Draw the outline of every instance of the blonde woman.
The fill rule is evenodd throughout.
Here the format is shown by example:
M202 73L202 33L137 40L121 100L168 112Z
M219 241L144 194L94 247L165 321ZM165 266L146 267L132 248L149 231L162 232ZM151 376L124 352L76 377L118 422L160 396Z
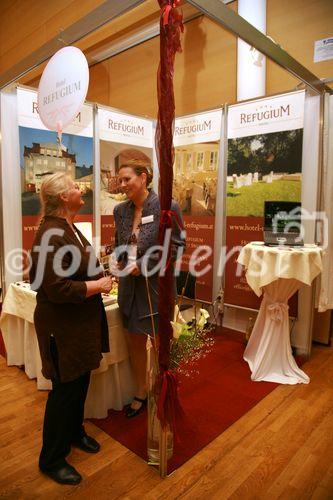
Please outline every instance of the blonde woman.
M136 393L132 403L125 409L128 419L137 416L145 406L147 398L146 375L146 345L147 335L153 335L153 330L158 331L158 265L160 257L159 251L153 248L158 242L160 215L161 210L159 198L154 191L149 188L152 178L150 169L134 160L121 166L119 170L119 182L123 193L127 195L128 200L116 206L114 212L116 231L116 250L122 248L127 250L118 254L118 268L123 270L123 275L119 280L118 304L122 314L123 324L126 330L130 356L136 384ZM179 223L174 222L171 237L172 261L179 257L185 244ZM181 222L181 213L177 203L172 202L172 210L177 213L178 221ZM156 266L156 271L146 279L144 271L152 271ZM147 290L149 288L149 299Z
M34 241L31 255L32 261L30 275L31 287L37 291L37 304L34 316L34 320L42 362L42 374L52 381L52 389L49 394L45 411L43 431L43 444L39 460L40 470L59 483L75 485L81 481L81 475L65 460L73 445L87 452L96 453L100 447L94 439L86 434L83 424L84 406L90 378L90 372L99 366L103 352L109 351L107 322L101 296L102 292L108 293L111 288L111 279L103 276L90 244L73 224L75 216L84 202L81 196L81 191L70 177L63 173L57 173L48 177L41 185L40 198L42 209L42 219Z

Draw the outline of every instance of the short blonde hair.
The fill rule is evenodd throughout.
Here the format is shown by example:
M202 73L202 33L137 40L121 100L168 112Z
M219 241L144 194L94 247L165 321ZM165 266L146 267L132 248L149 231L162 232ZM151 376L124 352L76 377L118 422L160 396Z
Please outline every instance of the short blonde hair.
M42 182L40 192L41 209L41 213L42 217L49 215L54 215L56 216L60 214L62 210L60 195L66 193L70 188L73 181L70 176L65 173L61 172L56 173L46 177L46 179Z

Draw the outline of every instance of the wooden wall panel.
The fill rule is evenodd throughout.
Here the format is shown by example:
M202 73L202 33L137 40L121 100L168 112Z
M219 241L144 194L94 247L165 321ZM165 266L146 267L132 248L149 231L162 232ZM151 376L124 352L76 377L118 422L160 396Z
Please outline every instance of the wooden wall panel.
M0 0L0 64L1 72L5 72L14 62L17 62L58 34L60 30L66 28L101 4L105 0L22 0L4 1Z
M326 78L333 77L333 60L316 63L313 62L314 49L314 41L333 36L333 0L267 0L267 33L293 57L320 78ZM267 95L294 88L299 82L296 78L292 77L289 73L270 61L267 61Z
M231 103L236 101L236 37L208 19L201 17L186 24L183 39L183 53L176 56L175 86L177 113L181 115L203 109L215 107L227 102ZM0 0L0 66L3 71L52 37L100 4L104 0ZM156 117L156 77L159 39L155 38L90 68L91 80L88 99L135 113ZM267 0L267 32L293 56L320 77L333 77L333 61L313 63L313 45L315 40L333 35L333 0ZM134 12L130 12L82 40L78 45L87 50L92 50L101 43L100 36L109 43L130 26L153 19L157 11L157 1L147 0ZM294 88L300 82L272 62L267 61L267 95L280 92ZM20 81L37 87L39 78L35 76ZM237 10L237 1L228 5L233 10Z
M208 108L219 106L225 102L234 102L236 97L236 37L208 19L201 17L186 24L182 40L183 52L176 55L175 74L175 94L177 115L181 115ZM157 37L140 45L109 59L108 63L104 62L103 74L108 67L109 75L103 75L109 78L109 86L107 82L101 83L101 72L98 64L91 68L90 85L88 99L125 110L129 112L155 117L157 112L156 79L157 68L159 59L159 40ZM104 89L104 95L100 90Z

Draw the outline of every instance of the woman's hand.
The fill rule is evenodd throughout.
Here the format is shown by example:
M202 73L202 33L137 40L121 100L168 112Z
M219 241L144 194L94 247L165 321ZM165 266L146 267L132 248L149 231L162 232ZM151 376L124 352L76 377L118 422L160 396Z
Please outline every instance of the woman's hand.
M112 261L109 268L110 271L114 277L125 276L129 275L138 276L142 273L141 272L139 268L135 262L131 261L129 261L127 265L123 268L121 264L115 261Z
M97 281L100 289L100 293L103 293L108 294L110 291L112 287L112 280L111 276L105 276L107 277L103 277L98 280Z
M141 272L139 268L135 262L128 264L127 268L126 269L128 270L128 274L130 274L134 276L138 276L142 273Z
M118 263L115 259L112 259L109 265L109 270L114 277L118 277L120 269L120 267Z
M85 283L87 288L86 292L86 296L87 298L97 294L103 293L108 294L110 291L112 287L112 280L111 276L107 276L93 281L86 281Z

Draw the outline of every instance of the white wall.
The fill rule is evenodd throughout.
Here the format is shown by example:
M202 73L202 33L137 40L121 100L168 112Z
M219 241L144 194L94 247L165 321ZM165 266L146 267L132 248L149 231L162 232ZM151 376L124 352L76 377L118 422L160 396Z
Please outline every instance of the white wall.
M1 169L3 224L2 232L4 244L4 255L1 257L5 259L4 287L4 291L8 288L9 284L22 279L21 264L20 258L22 246L22 223L21 200L21 182L19 148L19 137L18 120L16 88L11 91L2 91L0 95L0 102L1 146ZM17 271L12 267L16 262Z

